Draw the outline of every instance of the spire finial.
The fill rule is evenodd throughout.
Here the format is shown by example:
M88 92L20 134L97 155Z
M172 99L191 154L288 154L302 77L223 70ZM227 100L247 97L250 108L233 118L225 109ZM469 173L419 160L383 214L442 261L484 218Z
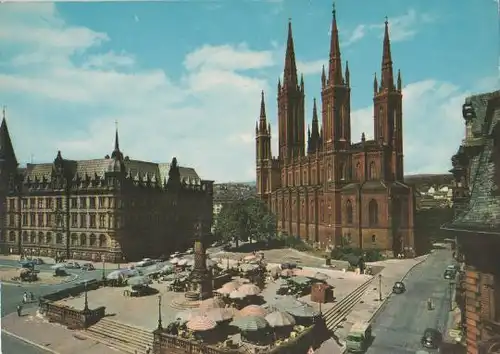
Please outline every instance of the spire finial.
M115 120L115 130L118 130L118 120Z
M334 17L336 14L336 8L335 1L333 1L332 8L332 13Z
M388 18L389 17L385 16L385 25L388 25Z
M2 118L5 119L6 117L6 108L5 104L2 108Z

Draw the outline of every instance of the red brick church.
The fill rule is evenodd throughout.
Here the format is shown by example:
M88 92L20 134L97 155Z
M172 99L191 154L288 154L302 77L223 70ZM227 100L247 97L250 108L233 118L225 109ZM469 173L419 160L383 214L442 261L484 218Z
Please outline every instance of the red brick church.
M350 73L347 61L343 72L336 16L333 10L331 38L328 70L323 69L321 80L322 89L321 104L313 100L312 121L307 133L307 147L305 140L305 103L304 80L297 72L291 23L289 22L283 81L278 83L278 116L279 156L273 157L271 149L271 129L266 117L264 93L262 93L260 118L256 127L256 160L257 192L260 198L267 202L278 217L278 227L281 232L318 244L322 247L347 246L369 249L378 249L414 255L419 247L414 236L414 218L415 206L413 189L403 182L402 83L400 72L394 77L388 22L385 22L381 75L373 81L374 121L374 140L367 140L363 132L360 143L351 141Z

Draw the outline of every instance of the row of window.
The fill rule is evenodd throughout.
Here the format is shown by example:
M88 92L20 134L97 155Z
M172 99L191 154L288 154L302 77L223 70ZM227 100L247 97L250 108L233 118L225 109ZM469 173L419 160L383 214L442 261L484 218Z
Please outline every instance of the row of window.
M313 169L310 176L308 176L308 171L303 171L301 180L299 171L295 171L295 179L292 172L288 172L288 180L284 171L282 174L282 186L314 185L323 182L323 168L320 168L320 175L316 177L316 170ZM329 163L327 169L327 174L326 178L328 182L337 179L341 181L350 180L352 176L347 170L345 164L341 163L335 176L331 163ZM380 177L374 160L369 164L368 171L368 180L375 180ZM354 180L361 180L363 175L362 167L360 162L358 162L354 170Z
M70 200L70 205L72 209L98 209L114 208L114 198L102 197L89 197L85 196L83 197L72 197ZM54 198L50 197L33 197L29 198L22 198L21 207L23 209L54 209L52 208L63 209L63 198L61 197ZM16 199L14 198L9 200L9 210L16 210Z
M53 233L49 232L45 233L41 232L36 233L35 231L30 232L24 231L22 234L22 243L27 244L57 244L62 245L66 243L64 235L61 233L56 233L55 238L53 237ZM79 235L73 232L70 237L70 242L71 246L82 246L99 247L103 248L108 247L108 238L103 234L98 235L92 234L87 238L87 235L83 233ZM8 242L17 242L15 231L10 231L8 238Z
M70 223L72 228L99 228L101 229L113 227L113 215L100 214L94 213L87 214L85 213L72 213L70 217ZM21 216L21 226L42 227L59 227L64 228L65 222L63 215L51 213L26 213ZM12 227L16 226L16 214L9 214L8 220L8 226ZM115 219L118 223L119 218L117 215Z
M379 218L378 203L373 198L368 204L368 220L369 226L377 226L379 222ZM350 200L348 200L346 204L346 210L345 215L347 224L353 224L354 218L353 208ZM290 220L290 215L287 211L289 210L289 206L288 201L285 201L284 208L281 212L283 215L283 220ZM320 217L320 222L325 222L324 202L320 201L319 211ZM306 216L305 204L303 200L301 207L301 212L300 214L301 218L305 218ZM296 205L296 201L294 199L291 210L293 219L293 215L296 215L297 211ZM310 220L314 220L314 204L310 204ZM328 219L328 223L332 224L332 212L327 213ZM328 210L331 210L331 206L329 202L328 206Z

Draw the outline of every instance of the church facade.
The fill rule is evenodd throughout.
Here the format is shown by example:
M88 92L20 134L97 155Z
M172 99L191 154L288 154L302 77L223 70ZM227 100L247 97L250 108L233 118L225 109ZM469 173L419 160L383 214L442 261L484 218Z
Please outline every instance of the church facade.
M213 181L201 180L194 169L179 166L175 157L171 163L156 163L129 159L120 149L118 131L115 137L115 146L111 156L107 155L103 159L73 160L64 158L60 150L52 162L29 164L24 168L19 168L4 116L0 129L0 252L35 257L42 256L113 262L126 262L138 260L144 257L158 257L174 251L192 247L195 226L201 222L206 233L210 232L212 216Z
M283 80L278 82L278 131L279 149L278 156L274 157L271 150L271 130L266 115L264 93L262 93L260 115L256 128L256 171L257 193L278 217L278 228L283 233L301 238L320 247L353 247L365 249L376 249L412 256L418 253L420 245L414 234L415 201L413 188L405 184L403 174L402 83L400 71L394 76L388 21L385 22L381 75L373 81L373 108L374 140L368 140L363 133L359 142L351 142L351 101L350 74L347 62L343 71L335 10L333 14L328 70L323 69L321 80L321 105L314 99L311 125L307 133L307 145L305 130L305 94L303 77L298 77L291 23L289 23Z

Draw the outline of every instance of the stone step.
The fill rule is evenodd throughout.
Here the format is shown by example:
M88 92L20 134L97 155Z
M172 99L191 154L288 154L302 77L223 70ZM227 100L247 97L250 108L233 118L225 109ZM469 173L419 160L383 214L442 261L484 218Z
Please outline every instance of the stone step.
M90 337L103 343L104 344L122 351L133 354L138 353L143 353L148 345L152 347L153 341L153 333L143 329L105 318L89 328L85 331Z

